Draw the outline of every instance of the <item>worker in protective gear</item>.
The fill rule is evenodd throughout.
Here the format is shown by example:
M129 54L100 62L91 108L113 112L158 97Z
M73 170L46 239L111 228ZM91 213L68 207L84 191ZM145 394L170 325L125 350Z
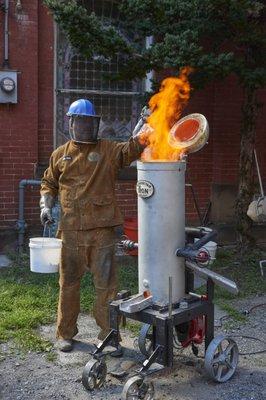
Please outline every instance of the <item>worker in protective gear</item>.
M72 103L67 114L69 118L69 131L71 140L58 148L52 153L49 166L43 177L41 187L41 220L43 224L52 222L52 215L51 210L58 195L61 206L61 217L59 223L57 237L62 239L62 254L60 268L60 288L58 310L57 328L58 348L63 351L70 351L73 347L73 337L78 333L77 320L80 309L80 281L86 271L90 271L93 275L96 294L96 299L94 307L94 315L97 325L101 328L98 338L103 340L109 332L109 316L108 303L115 298L117 291L117 283L116 270L114 262L115 244L115 236L114 227L123 224L123 219L115 198L115 182L119 169L129 165L134 160L138 158L145 147L139 143L138 135L123 143L97 138L98 133L100 117L96 115L93 104L89 100L81 99Z

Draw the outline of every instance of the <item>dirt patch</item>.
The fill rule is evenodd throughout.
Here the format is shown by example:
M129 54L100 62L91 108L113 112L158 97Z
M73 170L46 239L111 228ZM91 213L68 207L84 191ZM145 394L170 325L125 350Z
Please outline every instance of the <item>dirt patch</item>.
M93 347L98 330L93 319L82 314L79 319L79 331L74 351L70 354L53 351L56 357L55 361L48 361L45 353L31 353L24 354L14 349L11 343L1 344L0 369L0 398L6 400L35 400L62 399L71 400L104 399L117 400L121 398L122 389L127 378L119 379L108 373L106 385L103 389L88 393L82 386L81 379L83 368L90 358L89 352ZM266 370L265 353L241 356L237 372L231 380L223 384L218 384L211 381L206 375L203 368L203 359L194 357L190 349L178 351L173 369L160 371L150 377L155 387L155 399L184 400L245 400L262 400L266 398L265 383L265 374ZM241 353L249 353L263 350L263 343L255 340L244 339L240 336L254 337L266 342L266 307L260 305L266 303L266 295L240 301L235 301L233 305L240 311L251 310L247 315L245 323L233 323L222 317L223 326L219 326L222 314L217 311L216 316L216 334L222 332L235 336ZM122 331L123 344L126 348L124 357L120 360L107 356L108 371L116 370L118 364L129 365L131 375L143 358L137 348L136 344L135 335L128 331ZM43 337L54 342L55 325L41 327L40 332ZM203 355L202 347L199 354Z

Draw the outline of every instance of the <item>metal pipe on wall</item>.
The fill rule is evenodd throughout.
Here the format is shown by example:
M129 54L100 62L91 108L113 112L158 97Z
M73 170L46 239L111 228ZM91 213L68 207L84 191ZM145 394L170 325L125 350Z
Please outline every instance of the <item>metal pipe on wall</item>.
M5 10L4 9L5 14L4 25L4 56L3 67L8 69L10 67L9 64L9 24L8 26L9 20L9 0L5 0L4 6Z
M261 176L258 162L256 150L254 148L254 154L256 167L258 176L259 184L260 188L261 196L264 197L264 192Z
M17 228L19 233L18 236L18 248L20 252L24 243L24 236L26 225L24 218L24 200L25 194L24 190L27 185L34 186L40 186L41 182L40 180L30 180L24 179L19 182L19 217L17 223Z

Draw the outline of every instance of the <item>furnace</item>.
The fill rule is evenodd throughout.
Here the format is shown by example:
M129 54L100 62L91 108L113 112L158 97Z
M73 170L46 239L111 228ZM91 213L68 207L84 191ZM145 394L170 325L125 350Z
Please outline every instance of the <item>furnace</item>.
M122 317L142 322L138 340L140 350L146 358L138 372L129 378L125 384L122 394L123 400L154 399L154 388L151 381L146 379L150 373L149 368L154 362L164 367L174 367L174 346L191 347L193 354L198 355L198 346L205 341L205 370L215 382L225 382L233 376L238 363L238 348L234 340L226 335L220 335L214 338L214 306L213 301L215 283L236 294L238 290L234 282L206 268L211 257L205 245L216 237L216 232L206 227L185 227L185 177L187 154L201 149L207 142L209 134L207 119L202 114L191 114L179 120L182 107L187 102L189 95L189 86L186 75L177 78L168 78L164 80L161 89L151 100L149 104L151 112L147 120L139 121L140 134L149 137L149 144L144 151L141 160L137 162L138 179L136 187L138 198L138 244L126 239L120 243L128 250L138 248L138 268L139 294L132 295L126 290L119 293L118 299L110 304L110 333L96 348L84 369L82 379L83 385L89 390L99 387L104 383L107 371L103 350L108 345L119 348L119 322ZM206 279L206 292L203 296L196 294L194 288L194 275Z
M146 291L151 293L153 298L153 302L159 306L167 305L169 300L169 277L172 277L172 300L175 302L179 301L185 294L185 286L184 259L176 257L175 252L176 248L183 248L185 244L185 176L186 162L144 162L138 161L137 165L138 175L137 191L138 195L138 222L139 236L138 249L139 293ZM140 189L146 185L151 188L148 195Z
M129 378L123 389L122 398L126 400L135 400L140 399L153 400L154 388L151 381L146 382L149 368L155 362L166 367L173 367L174 353L174 344L178 341L180 346L185 347L191 346L192 352L197 355L198 345L205 341L205 367L208 374L217 382L225 382L234 374L238 361L238 350L235 341L226 335L221 335L214 338L214 312L213 295L215 283L234 293L238 292L236 284L205 267L210 258L207 249L203 247L216 236L216 232L203 228L185 227L185 175L186 161L166 162L137 162L138 180L136 188L138 196L138 212L139 242L135 243L129 240L123 240L122 245L128 249L138 248L139 294L131 296L126 290L121 292L118 299L110 304L110 325L111 331L104 341L97 346L92 359L86 365L83 372L82 382L87 389L91 390L102 385L106 377L107 369L103 355L104 348L111 344L118 348L119 322L121 316L143 322L138 341L140 350L146 358L138 373ZM197 295L194 291L194 274L204 278L207 282L206 295Z

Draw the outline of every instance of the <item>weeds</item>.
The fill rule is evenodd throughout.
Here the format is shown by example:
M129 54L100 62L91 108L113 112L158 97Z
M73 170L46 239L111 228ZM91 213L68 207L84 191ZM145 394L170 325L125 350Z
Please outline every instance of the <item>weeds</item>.
M232 250L219 249L217 255L217 259L214 264L212 269L217 272L235 281L238 285L239 289L239 293L238 297L245 297L264 294L266 289L266 280L261 275L259 265L259 261L266 258L266 252L258 249L247 255L240 262L239 254ZM219 287L216 287L216 297L230 300L234 297L229 293Z
M57 358L57 354L55 352L49 351L51 352L46 353L46 357L45 357L47 361L52 362L54 362Z
M240 256L234 249L228 250L222 249L218 249L217 258L212 268L215 271L233 280L237 283L239 290L238 298L242 298L251 296L264 294L266 289L266 280L260 275L259 261L266 258L266 254L265 251L257 249L245 256L240 261ZM221 307L225 311L226 311L232 322L226 321L225 326L236 323L236 322L245 323L246 318L232 306L232 300L236 298L236 297L222 288L215 285L215 303Z

